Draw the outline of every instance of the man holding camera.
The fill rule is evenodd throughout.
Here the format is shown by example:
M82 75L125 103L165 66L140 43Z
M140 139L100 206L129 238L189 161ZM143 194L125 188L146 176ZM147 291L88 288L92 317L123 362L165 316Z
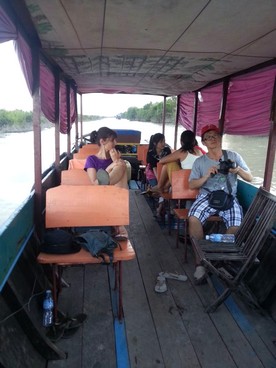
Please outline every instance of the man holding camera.
M199 194L192 206L189 212L189 236L198 239L203 239L204 235L203 226L209 216L217 214L222 218L226 227L226 233L231 234L235 234L242 221L243 214L242 209L236 197L237 191L237 177L239 176L244 180L250 182L253 177L248 167L240 155L233 151L222 151L222 137L218 128L214 124L210 124L203 127L201 133L202 144L207 147L208 151L206 154L196 159L193 165L189 181L189 185L191 189L199 189ZM223 209L219 210L210 206L209 199L210 193L218 190L231 194L234 198L232 206L228 209ZM205 271L204 267L199 265L196 259L196 269L194 276L198 283L205 278Z

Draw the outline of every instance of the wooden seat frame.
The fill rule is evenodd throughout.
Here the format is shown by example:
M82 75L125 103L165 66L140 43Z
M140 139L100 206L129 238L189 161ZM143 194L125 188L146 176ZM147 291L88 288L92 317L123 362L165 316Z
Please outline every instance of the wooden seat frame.
M61 228L82 227L105 226L123 226L129 224L129 193L127 189L111 186L89 186L61 185L57 187L49 189L46 193L46 201L45 228ZM57 319L57 314L58 296L61 289L61 273L63 266L73 265L100 264L102 260L91 255L88 251L81 249L80 252L72 254L50 254L41 252L37 257L37 261L41 264L47 264L52 266L53 295L54 301L54 315L56 321ZM118 242L121 246L114 250L113 265L115 269L115 286L118 287L119 298L118 303L118 318L121 319L123 314L122 299L122 261L128 261L135 258L135 253L129 239Z
M241 290L243 295L251 298L251 302L254 301L254 297L244 282L244 277L255 262L260 251L264 245L269 235L271 235L276 219L276 196L268 192L260 187L252 203L247 211L236 235L236 240L234 244L216 243L212 243L206 240L198 240L191 238L194 251L198 256L202 264L212 273L216 275L222 280L226 287L222 294L207 308L207 312L214 312L221 303L233 292Z
M181 200L190 200L194 201L199 193L199 189L189 189L189 180L191 169L180 169L182 170L172 172L172 194L171 199L175 199L178 201L177 208L174 209L174 213L177 219L177 225L176 246L178 249L179 245L180 221L184 221L184 261L187 262L187 246L188 224L188 218L189 208L181 208ZM221 221L221 217L215 215L209 217L207 221L210 222L217 222Z
M62 170L61 173L61 184L64 185L91 185L91 181L86 171L82 169L71 169L69 170Z

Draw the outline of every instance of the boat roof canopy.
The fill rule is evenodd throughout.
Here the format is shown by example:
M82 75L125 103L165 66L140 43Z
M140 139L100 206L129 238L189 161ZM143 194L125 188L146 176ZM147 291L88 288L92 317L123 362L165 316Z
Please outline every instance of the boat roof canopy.
M78 93L130 93L175 96L185 92L197 90L212 81L271 60L276 57L276 0L233 0L229 1L213 0L181 0L136 1L122 0L118 1L108 0L57 1L33 0L20 1L26 4L28 11L27 15L18 5L19 1L9 0L11 5L24 25L30 20L35 30L30 25L25 29L32 40L38 38L44 55L55 62L65 74L75 81Z
M73 102L75 93L112 93L145 94L180 97L179 122L187 128L194 127L191 109L199 102L201 103L196 130L200 130L202 124L208 121L217 122L220 113L221 99L217 95L227 88L232 94L232 107L226 111L226 118L236 119L234 124L225 126L225 132L237 134L237 126L242 134L267 134L269 129L269 112L275 76L276 36L276 0L233 0L229 1L211 0L185 0L181 1L169 0L147 1L112 0L52 1L38 0L0 0L0 42L14 39L29 88L32 94L36 84L33 71L34 55L39 49L40 61L40 82L43 112L50 121L54 121L53 92L56 74L60 76L60 100L65 101L68 96L68 87L70 97ZM254 128L243 128L239 117L230 114L234 101L242 90L256 89L250 81L240 77L238 73L258 69L264 73L258 87L265 89L266 106L262 103L263 115L258 116L256 126L265 117L266 122L264 127L258 131ZM73 103L70 109L70 120L72 124L76 116L76 108ZM61 104L61 124L68 111ZM202 106L204 101L212 105L211 111ZM233 76L235 84L232 79L225 84L225 77ZM252 105L262 104L259 101L253 100ZM61 131L66 132L67 127L61 125ZM190 93L201 90L201 94ZM222 81L217 86L212 84Z

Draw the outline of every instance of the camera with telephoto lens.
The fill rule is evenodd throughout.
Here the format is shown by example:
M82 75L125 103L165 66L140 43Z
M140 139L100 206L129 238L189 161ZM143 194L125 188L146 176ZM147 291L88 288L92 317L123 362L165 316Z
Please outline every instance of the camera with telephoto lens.
M235 169L237 167L237 163L229 159L226 161L220 161L218 171L220 173L226 175L229 173L229 169Z

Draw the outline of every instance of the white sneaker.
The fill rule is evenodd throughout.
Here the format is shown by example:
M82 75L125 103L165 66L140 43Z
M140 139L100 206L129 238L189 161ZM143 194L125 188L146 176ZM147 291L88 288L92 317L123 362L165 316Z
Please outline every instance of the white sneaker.
M206 272L204 267L202 266L198 266L197 265L196 270L194 274L194 279L195 277L196 281L200 281L204 279L206 275Z
M165 277L161 276L158 276L157 278L157 282L155 286L155 291L158 293L162 293L167 291L167 288L166 281Z
M182 281L187 281L187 279L188 279L186 275L174 273L164 272L160 272L159 275L160 276L164 277L168 279L172 279Z

